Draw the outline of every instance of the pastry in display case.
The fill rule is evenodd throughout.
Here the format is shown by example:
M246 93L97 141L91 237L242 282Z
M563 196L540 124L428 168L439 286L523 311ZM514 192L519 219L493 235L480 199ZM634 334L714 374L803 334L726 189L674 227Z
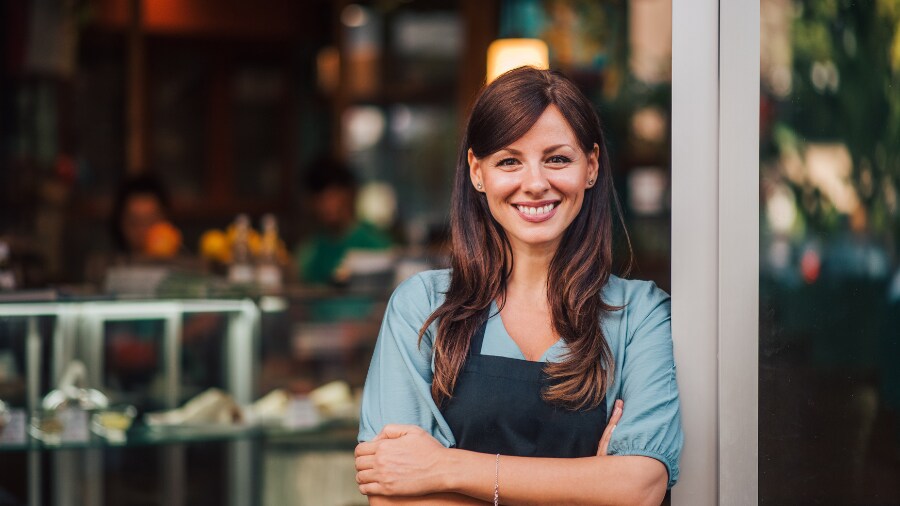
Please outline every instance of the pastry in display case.
M122 444L126 442L126 434L137 414L136 407L129 405L108 407L93 414L91 428L92 432L104 438L111 444Z
M150 430L162 432L197 433L214 433L219 431L268 428L294 430L313 429L320 428L333 422L354 421L359 410L358 397L353 395L350 385L343 381L334 381L321 386L308 394L294 394L285 389L275 389L251 404L241 407L230 394L216 388L211 388L192 398L180 408L145 414L144 421Z
M226 427L243 427L243 414L241 408L230 395L217 388L211 388L194 397L182 407L162 412L147 413L144 418L148 426L152 429L198 428L211 430Z
M59 411L72 408L92 411L108 408L109 403L107 396L98 390L77 386L87 381L87 370L84 364L78 360L72 360L67 366L57 388L49 392L42 400L41 407L47 411Z
M93 413L107 408L109 404L107 396L98 390L81 387L87 378L87 371L83 363L74 359L67 366L57 387L44 397L39 407L30 414L29 434L46 445L53 446L68 442L86 442L90 436L88 420Z
M57 387L44 396L39 407L30 413L29 434L34 438L49 446L55 446L64 443L85 443L89 441L91 432L102 438L111 444L125 444L126 434L137 412L136 408L129 405L111 406L107 395L97 389L83 387L88 377L88 372L83 362L74 359L67 366Z

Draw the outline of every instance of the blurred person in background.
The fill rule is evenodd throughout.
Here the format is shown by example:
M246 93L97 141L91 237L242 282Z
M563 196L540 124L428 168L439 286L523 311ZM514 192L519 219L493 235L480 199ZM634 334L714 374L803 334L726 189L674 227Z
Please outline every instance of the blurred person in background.
M104 249L92 252L88 258L86 268L86 279L93 284L100 285L105 278L107 270L113 266L130 264L148 259L148 237L154 227L166 223L171 210L169 194L165 186L159 178L153 174L140 174L128 177L121 182L116 192L108 220L108 230L112 245Z
M336 272L348 251L356 249L367 250L385 250L393 246L390 238L375 226L357 218L356 203L358 186L356 178L348 166L333 158L323 157L313 162L307 171L306 184L310 195L308 209L315 218L315 232L297 248L296 263L300 279L308 283L325 284L336 281Z
M110 231L118 253L126 257L142 256L146 250L146 243L148 232L155 224L165 221L171 210L168 192L160 180L152 174L141 174L125 180L118 189L110 219Z

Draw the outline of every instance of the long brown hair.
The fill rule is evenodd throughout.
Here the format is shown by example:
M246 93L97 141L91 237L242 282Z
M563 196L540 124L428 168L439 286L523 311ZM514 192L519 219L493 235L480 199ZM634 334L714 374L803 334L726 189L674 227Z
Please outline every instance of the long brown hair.
M438 405L450 398L469 349L472 336L487 317L486 312L493 300L504 301L507 281L513 269L512 249L504 230L491 214L485 195L474 190L470 181L467 155L469 148L480 159L514 143L529 130L549 105L554 104L567 120L585 153L590 153L595 143L600 147L598 183L585 191L583 207L565 232L549 268L547 291L554 329L567 345L568 352L560 362L546 364L545 369L552 383L543 393L544 400L573 409L598 406L612 378L614 364L611 351L601 328L601 317L605 312L619 309L604 302L600 295L612 271L612 210L620 211L614 190L604 136L594 107L575 85L558 72L522 67L503 74L482 90L471 112L459 151L452 199L450 222L452 242L450 284L444 303L430 315L420 330L420 340L431 323L437 320L438 325L433 347L435 369L431 394Z

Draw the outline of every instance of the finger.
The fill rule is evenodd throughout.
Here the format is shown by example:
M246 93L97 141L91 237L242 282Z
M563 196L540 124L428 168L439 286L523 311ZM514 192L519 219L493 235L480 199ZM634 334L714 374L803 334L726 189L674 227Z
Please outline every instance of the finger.
M421 430L421 428L415 425L410 425L388 424L383 428L381 432L376 438L388 438L392 439L401 437L417 430Z
M613 414L610 418L599 442L597 454L599 456L606 456L608 451L608 446L611 440L612 435L623 413L623 402L620 400L616 400L614 404Z
M375 455L366 455L355 458L355 466L357 471L361 471L370 469L374 469L375 465Z
M608 425L604 433L598 446L598 456L604 456L608 455L608 447L611 440L612 435L616 427L615 425Z
M624 403L621 399L617 399L614 404L614 408L608 424L613 426L617 425L623 414Z
M369 470L359 471L356 475L356 482L361 485L366 484L377 483L376 470Z
M380 442L375 441L371 441L367 442L359 443L356 447L354 453L356 457L367 455L374 455Z
M362 495L383 495L384 490L382 486L378 483L367 483L363 484L360 484L358 488Z

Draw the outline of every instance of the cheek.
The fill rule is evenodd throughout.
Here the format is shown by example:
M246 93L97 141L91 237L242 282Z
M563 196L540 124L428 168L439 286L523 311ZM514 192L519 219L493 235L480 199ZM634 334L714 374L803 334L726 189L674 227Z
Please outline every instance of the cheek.
M517 172L506 172L498 170L495 170L485 177L484 183L486 188L490 188L493 193L498 193L502 194L512 191L521 184L521 175Z
M488 198L487 201L489 211L492 216L499 221L503 219L503 211L506 207L506 203L502 201L499 201L493 198Z
M520 183L514 175L504 173L495 175L484 181L485 193L490 204L497 203L509 198L514 194Z
M551 179L551 184L560 191L571 198L576 198L583 195L587 178L585 171L573 171L569 172L561 172Z

